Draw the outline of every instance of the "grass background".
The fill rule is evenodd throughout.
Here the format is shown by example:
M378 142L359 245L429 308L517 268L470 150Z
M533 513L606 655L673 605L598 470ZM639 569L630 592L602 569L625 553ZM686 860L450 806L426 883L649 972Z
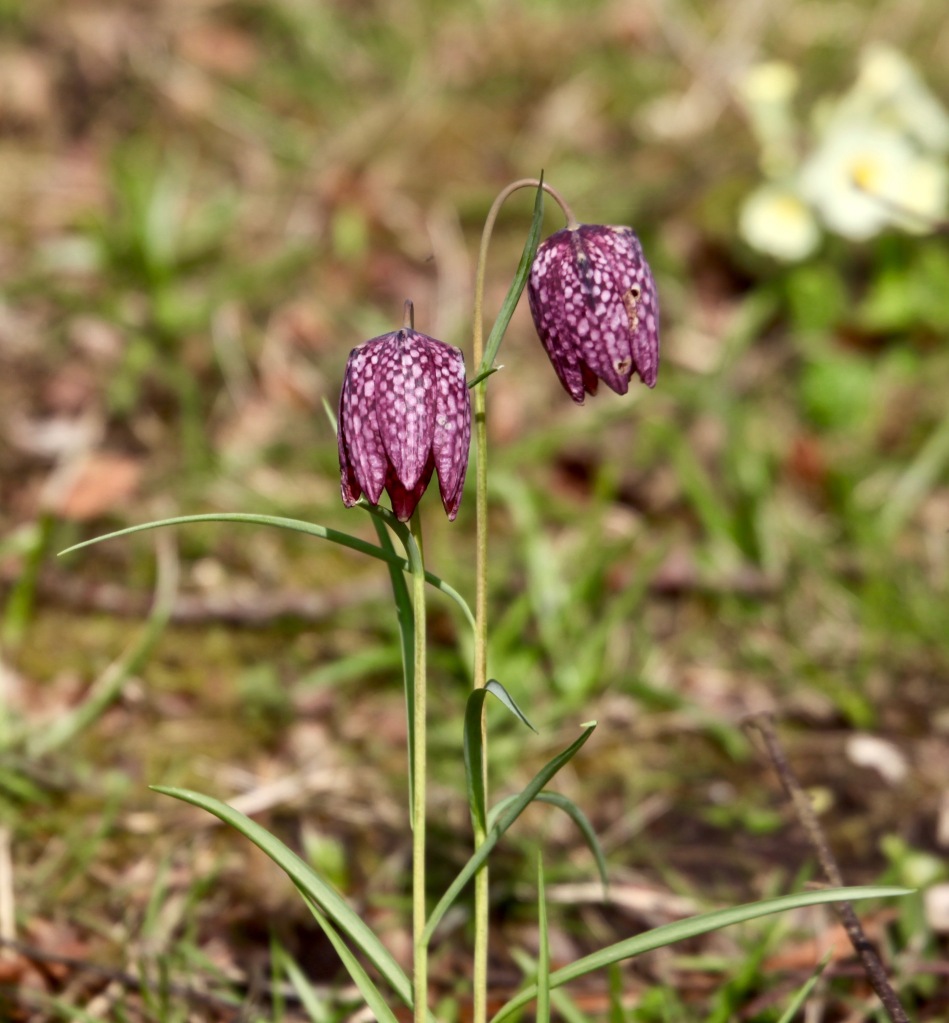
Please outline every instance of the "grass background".
M322 985L334 984L337 968L282 876L214 823L148 792L147 784L189 785L242 804L327 872L404 955L408 839L397 635L380 568L295 536L219 526L182 529L162 557L181 574L170 626L123 671L120 698L66 741L56 729L106 683L110 664L142 639L155 576L155 536L138 536L57 562L52 553L82 538L153 517L214 510L283 513L358 532L367 524L339 503L335 445L321 402L335 403L348 350L399 323L403 298L414 298L418 328L466 347L475 249L490 200L508 180L544 171L585 222L630 223L640 234L658 280L664 333L659 386L571 405L548 368L524 307L518 309L489 390L493 501L492 668L542 731L535 740L493 715L492 786L510 791L593 716L602 726L561 785L595 820L625 904L605 909L580 883L593 879L592 861L568 823L538 809L505 844L497 864L493 984L499 992L518 982L517 951L533 947L529 849L545 845L559 959L697 906L783 891L806 876L810 856L740 723L748 712L777 710L794 765L816 793L849 882L944 877L947 732L949 521L949 257L944 236L886 236L856 248L831 239L811 261L789 269L754 255L736 237L737 206L758 180L754 142L734 99L733 78L755 60L780 56L801 70L800 112L851 83L862 44L886 39L909 54L938 95L949 95L949 29L935 1L788 3L502 3L164 0L108 3L0 2L0 584L3 600L2 834L4 934L70 961L54 967L11 950L0 964L0 1010L11 1019L304 1019L270 971L272 936ZM830 923L812 918L733 933L633 966L622 976L629 1019L770 1019L813 964ZM460 746L470 644L451 607L432 599L433 886L442 887L468 846ZM915 899L872 920L917 1019L942 1019L948 1002L943 941ZM464 592L472 591L473 508L449 525L433 498L424 503L430 566ZM502 300L529 224L531 196L525 192L502 212L489 267L489 310ZM466 916L458 916L432 971L447 1016L465 1010ZM868 1019L862 988L842 961L833 967L822 1019ZM243 1018L221 1003L196 1003L183 983L244 1002ZM591 1019L605 1012L605 981L575 996ZM143 989L79 966L82 962L144 975Z

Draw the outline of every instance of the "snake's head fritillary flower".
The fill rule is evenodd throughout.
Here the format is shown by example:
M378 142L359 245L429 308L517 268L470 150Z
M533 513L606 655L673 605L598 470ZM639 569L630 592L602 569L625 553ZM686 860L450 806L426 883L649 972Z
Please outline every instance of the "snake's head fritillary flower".
M441 499L450 520L457 515L466 472L470 437L470 403L461 350L412 329L404 328L365 342L350 353L339 404L338 437L342 500L351 507L364 493L371 504L377 504L384 489L389 495L394 513L402 521L408 521L437 469Z
M636 235L629 227L574 225L553 234L539 246L530 274L528 286L529 303L539 337L564 388L577 403L583 403L586 393L595 394L600 379L617 394L625 394L634 372L651 388L656 384L659 358L659 329L658 300L653 278Z

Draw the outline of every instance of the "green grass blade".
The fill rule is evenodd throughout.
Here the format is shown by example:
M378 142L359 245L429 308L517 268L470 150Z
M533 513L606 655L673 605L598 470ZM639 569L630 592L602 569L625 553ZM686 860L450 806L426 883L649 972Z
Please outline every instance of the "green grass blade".
M604 890L608 889L608 879L605 858L597 836L589 820L580 808L567 797L557 793L542 791L535 798L535 802L542 802L560 808L570 816L581 832L595 858ZM503 812L517 799L517 795L510 795L494 806L488 816L487 825L489 831Z
M483 358L475 376L468 384L469 388L490 374L503 338L528 279L531 267L538 247L543 220L544 200L544 192L542 187L537 187L532 219L522 255L510 287L493 326L487 341Z
M786 1010L782 1015L778 1023L791 1023L810 995L832 957L832 951L828 951L822 958L812 974L794 997Z
M569 798L561 794L553 792L540 792L536 798L536 802L543 802L559 808L571 818L583 836L594 857L604 890L608 887L607 868L604 853L591 823L583 811Z
M618 964L612 964L608 969L609 1014L607 1023L625 1023L626 1017L622 1002L623 982L620 968Z
M930 494L949 463L949 417L940 423L890 490L887 501L880 511L879 519L882 535L890 542L925 497Z
M272 951L276 967L284 973L295 991L305 1011L309 1016L311 1023L329 1023L330 1015L328 1008L319 997L310 981L294 958L277 943ZM309 904L312 912L312 904Z
M778 912L828 903L911 894L911 889L887 886L864 886L795 893L776 898L714 911L658 927L645 933L616 943L556 971L550 977L551 987L557 987L612 964L678 941L693 937L734 924L745 922ZM515 1014L537 996L537 985L533 983L504 1004L492 1018L491 1023L501 1023Z
M408 561L394 552L390 554L380 547L341 531L300 520L277 516L246 513L206 513L182 516L139 524L84 541L59 552L61 556L107 541L132 534L164 527L206 522L218 522L269 526L302 533L324 539L381 561L396 565L403 571L409 571ZM427 582L453 600L461 609L470 625L474 628L474 616L466 601L456 590L432 573L426 572L425 577Z
M596 727L596 722L589 722L578 739L544 766L524 789L509 804L488 833L486 838L456 877L430 915L423 934L423 941L428 942L445 913L487 858L500 838L549 781L569 762L589 739Z
M296 854L260 825L217 799L185 789L155 786L154 791L176 798L205 810L244 835L276 863L305 895L337 926L352 940L407 1006L412 1005L412 990L408 977L378 938L337 892L321 878Z
M476 689L469 695L466 705L464 721L463 753L470 810L475 824L486 831L486 797L484 781L484 747L481 723L485 699L490 692L515 716L532 731L537 732L501 683L491 678L483 688Z
M323 408L331 427L334 437L338 436L338 422L336 413L324 395L322 402Z
M120 697L128 679L141 670L164 632L170 618L177 592L179 571L177 557L171 545L171 537L166 535L156 538L163 542L157 544L157 574L151 611L144 627L119 656L97 677L80 705L58 716L40 731L30 735L27 741L27 752L30 757L40 758L68 744L98 721Z
M536 1017L538 1023L550 1023L550 961L549 934L542 854L538 852L537 884L538 888L538 926L539 952L537 978L537 994Z
M373 981L332 924L307 895L307 903L316 920L332 944L375 1019L381 1023L398 1023L398 1019Z

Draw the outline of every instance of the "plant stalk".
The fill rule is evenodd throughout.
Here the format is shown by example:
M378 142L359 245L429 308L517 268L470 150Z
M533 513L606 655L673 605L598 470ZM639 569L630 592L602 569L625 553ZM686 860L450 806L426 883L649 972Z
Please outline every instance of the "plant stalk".
M488 540L486 379L482 379L473 388L474 428L476 451L475 475L476 491L476 570L474 676L474 688L483 688L487 681L487 562ZM569 226L576 226L576 220L570 208L555 189L537 179L520 179L508 185L498 194L488 213L482 233L475 280L472 347L472 366L480 367L484 354L484 295L488 247L498 213L508 197L519 189L541 187L554 198L563 211ZM487 1016L489 889L488 867L486 863L474 877L473 1023L485 1023ZM487 794L487 738L484 720L482 716L482 728L484 787ZM483 826L474 821L474 845L476 849L484 842L486 836Z
M412 808L413 849L412 856L413 924L413 1006L415 1023L426 1023L428 1007L428 949L424 934L426 919L426 606L426 586L420 518L416 512L411 518L406 553L411 567L414 620L414 729L412 754L414 781Z

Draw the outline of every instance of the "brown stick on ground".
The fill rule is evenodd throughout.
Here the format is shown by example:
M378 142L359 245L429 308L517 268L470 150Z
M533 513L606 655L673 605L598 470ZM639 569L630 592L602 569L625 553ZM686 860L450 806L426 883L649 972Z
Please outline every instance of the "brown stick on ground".
M842 887L844 883L838 866L810 801L793 772L777 736L771 715L761 713L746 720L746 729L754 728L762 735L768 756L814 850L827 881L834 887ZM883 966L872 945L866 936L850 902L839 902L832 907L838 914L869 981L880 1000L892 1023L911 1023L885 973Z

